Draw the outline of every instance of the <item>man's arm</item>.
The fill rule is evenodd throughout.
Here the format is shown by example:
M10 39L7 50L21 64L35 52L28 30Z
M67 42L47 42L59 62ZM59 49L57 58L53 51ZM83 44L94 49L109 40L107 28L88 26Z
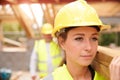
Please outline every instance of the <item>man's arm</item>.
M30 73L32 77L32 80L36 80L35 79L37 76L36 72L37 68L36 70L37 66L37 55L35 49L33 49L31 54L30 61L30 66L29 64L30 69Z

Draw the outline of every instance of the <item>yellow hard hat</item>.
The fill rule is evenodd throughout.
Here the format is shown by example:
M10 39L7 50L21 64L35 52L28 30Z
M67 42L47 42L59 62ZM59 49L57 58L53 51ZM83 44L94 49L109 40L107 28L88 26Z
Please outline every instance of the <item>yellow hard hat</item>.
M51 34L53 30L53 26L49 23L45 23L45 25L44 23L41 29L41 33L44 34Z
M75 1L70 3L66 5L62 8L60 9L55 18L54 25L53 36L55 36L55 33L60 31L62 29L67 27L82 26L99 26L100 28L100 30L110 27L109 25L103 25L103 24L99 18L94 8L92 7L88 4L87 3L85 0L77 0L79 1Z

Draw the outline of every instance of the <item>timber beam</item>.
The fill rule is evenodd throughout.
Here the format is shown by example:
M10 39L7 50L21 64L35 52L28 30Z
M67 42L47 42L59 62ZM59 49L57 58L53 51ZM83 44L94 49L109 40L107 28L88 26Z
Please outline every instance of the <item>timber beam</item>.
M106 77L107 80L110 80L109 67L109 65L111 61L113 58L113 57L118 56L120 56L120 51L118 50L113 49L105 47L99 46L98 48L98 52L95 58L95 59L92 64L93 68L98 72Z

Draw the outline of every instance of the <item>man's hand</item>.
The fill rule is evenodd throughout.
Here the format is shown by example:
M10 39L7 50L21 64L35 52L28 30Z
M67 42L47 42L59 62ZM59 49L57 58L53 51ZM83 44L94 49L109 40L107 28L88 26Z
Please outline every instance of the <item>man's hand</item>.
M36 76L32 76L32 80L36 80L37 77Z

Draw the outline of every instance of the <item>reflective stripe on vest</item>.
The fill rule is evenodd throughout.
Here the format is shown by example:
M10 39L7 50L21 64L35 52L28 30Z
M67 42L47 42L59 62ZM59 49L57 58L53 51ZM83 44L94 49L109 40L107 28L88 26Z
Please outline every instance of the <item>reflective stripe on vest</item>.
M45 40L38 40L40 41L36 41L35 44L35 49L37 53L38 57L38 68L40 72L40 73L45 74L41 76L46 76L47 74L47 68L48 70L47 61L47 53ZM59 46L54 42L52 42L54 41L50 42L50 55L52 58L52 63L54 68L57 68L55 67L59 66L60 62L61 64L62 58Z

